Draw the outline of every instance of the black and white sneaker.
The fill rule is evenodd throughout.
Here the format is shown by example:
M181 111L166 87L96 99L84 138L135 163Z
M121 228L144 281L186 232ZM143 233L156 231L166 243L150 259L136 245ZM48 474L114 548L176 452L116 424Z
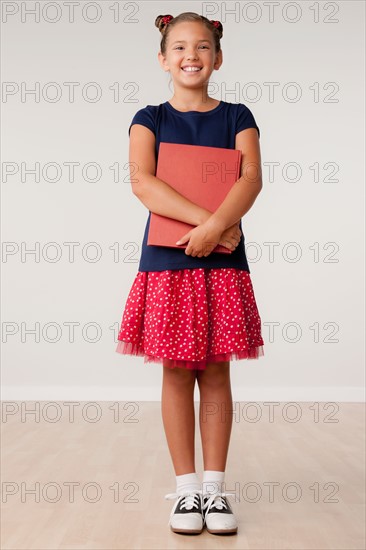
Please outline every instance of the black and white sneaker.
M234 495L236 493L228 493L218 492L211 495L207 494L203 495L203 502L204 524L209 532L213 534L232 534L237 533L238 525L230 505L225 496Z
M170 526L172 531L177 533L198 534L202 532L203 528L202 497L202 490L195 491L188 491L180 494L176 493L173 493L165 495L166 500L176 498L177 500L172 509L168 523Z

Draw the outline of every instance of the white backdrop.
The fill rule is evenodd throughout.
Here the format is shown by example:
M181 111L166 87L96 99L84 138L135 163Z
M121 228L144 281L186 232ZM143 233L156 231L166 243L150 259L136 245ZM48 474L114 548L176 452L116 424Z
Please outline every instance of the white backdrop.
M243 230L255 294L262 321L265 356L256 361L232 361L231 374L234 400L363 401L364 373L364 61L364 5L363 1L319 2L90 2L79 2L72 11L65 3L2 2L2 116L2 399L161 400L162 365L143 362L143 358L116 354L117 334L126 297L136 274L148 211L131 192L128 167L128 127L135 112L148 104L158 104L172 98L172 88L157 59L161 35L153 23L156 15L194 11L223 22L223 66L213 73L210 96L232 102L243 102L252 110L261 131L263 189L252 209L243 217Z

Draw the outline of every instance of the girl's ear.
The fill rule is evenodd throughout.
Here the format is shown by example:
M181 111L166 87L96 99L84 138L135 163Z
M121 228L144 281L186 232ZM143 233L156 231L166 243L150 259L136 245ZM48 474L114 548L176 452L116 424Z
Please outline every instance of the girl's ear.
M169 67L168 67L166 62L166 58L159 50L158 55L158 59L161 66L166 72L169 71Z
M217 53L215 58L214 69L217 70L219 69L223 62L223 54L221 48L218 53Z

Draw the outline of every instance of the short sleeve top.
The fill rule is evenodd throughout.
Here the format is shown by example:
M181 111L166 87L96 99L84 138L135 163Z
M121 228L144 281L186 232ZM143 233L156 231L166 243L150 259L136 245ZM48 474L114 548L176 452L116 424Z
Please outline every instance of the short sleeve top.
M230 103L222 100L214 109L205 112L195 111L178 112L168 101L158 105L149 105L137 111L133 118L128 131L129 135L132 124L140 124L151 130L155 136L155 153L157 162L160 141L164 142L227 148L235 149L235 138L237 133L248 128L255 128L260 138L260 131L250 109L243 103ZM200 258L185 254L185 250L163 246L147 245L147 240L150 223L151 211L149 211L142 244L140 261L138 271L157 271L177 269L208 268L226 268L230 267L250 272L245 251L245 237L242 233L240 242L234 251L229 254L211 252L207 257ZM240 228L242 231L242 224L240 219Z

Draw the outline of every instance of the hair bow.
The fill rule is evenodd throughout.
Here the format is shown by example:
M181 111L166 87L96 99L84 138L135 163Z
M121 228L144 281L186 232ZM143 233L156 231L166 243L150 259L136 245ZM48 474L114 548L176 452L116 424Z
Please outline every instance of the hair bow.
M217 29L220 25L220 21L216 20L210 20L210 21Z
M169 15L162 17L162 21L166 26L173 18L173 16Z

